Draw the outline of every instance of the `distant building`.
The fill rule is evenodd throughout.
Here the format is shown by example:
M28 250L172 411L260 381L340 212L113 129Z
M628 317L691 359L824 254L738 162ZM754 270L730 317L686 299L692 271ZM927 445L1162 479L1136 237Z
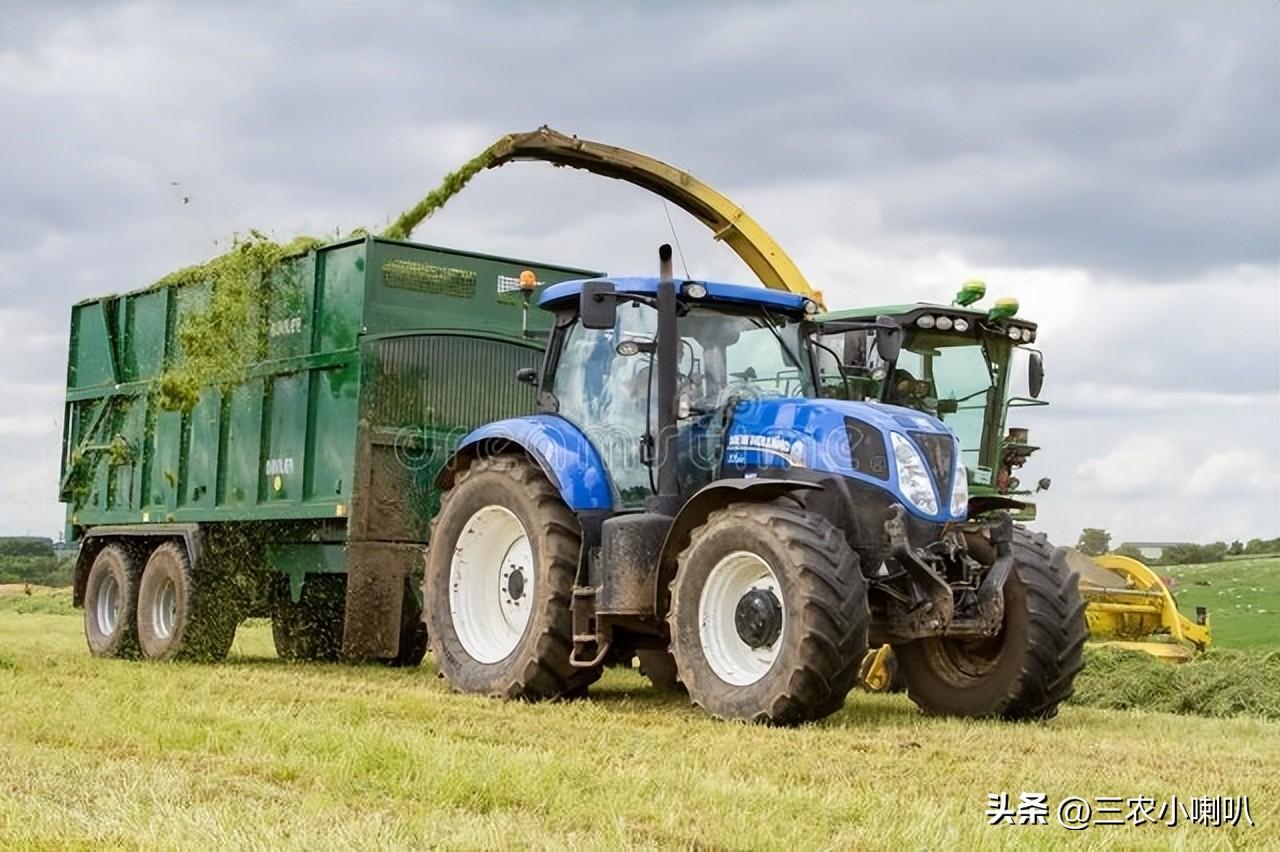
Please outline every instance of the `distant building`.
M1153 560L1157 560L1161 558L1168 549L1189 543L1186 542L1125 542L1115 549L1126 548L1133 548L1137 549L1144 559Z

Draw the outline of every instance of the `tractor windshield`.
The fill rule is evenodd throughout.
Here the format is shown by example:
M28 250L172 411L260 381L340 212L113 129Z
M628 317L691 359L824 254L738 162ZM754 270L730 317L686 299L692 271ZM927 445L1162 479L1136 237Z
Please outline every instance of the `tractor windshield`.
M890 402L938 415L957 435L961 443L963 463L970 469L977 468L982 447L985 418L996 384L984 346L976 338L950 334L925 334L911 335L897 360L889 397Z
M991 366L1004 356L992 347L1009 348L1003 342L952 332L937 332L908 328L887 395L887 402L927 412L941 418L960 438L964 464L972 470L978 466L983 447L984 427L993 395L997 393L997 375ZM820 351L824 385L830 393L843 396L847 393L839 386L847 380L848 394L852 399L874 399L879 397L887 366L878 358L873 332L857 331L827 336L823 341L832 351ZM839 358L845 367L845 375L839 378L833 358Z
M657 322L656 310L645 304L631 302L620 305L613 330L588 330L575 321L563 329L551 387L559 413L580 426L602 454L625 504L630 505L651 492L652 482L645 456L646 436L653 436L657 422L657 379L648 353L619 345L629 340L644 345L654 340ZM691 484L707 477L692 469L704 455L707 476L714 471L718 451L692 448L709 417L734 401L763 397L812 395L814 386L799 322L757 309L727 310L722 306L693 305L679 318L680 352L677 381L677 407L682 438L682 478Z

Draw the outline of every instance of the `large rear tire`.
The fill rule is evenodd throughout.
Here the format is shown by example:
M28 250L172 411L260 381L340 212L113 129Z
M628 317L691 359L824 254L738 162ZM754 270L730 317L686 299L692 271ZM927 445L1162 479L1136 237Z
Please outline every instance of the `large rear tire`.
M96 555L87 578L83 603L84 630L88 647L93 656L103 658L136 658L139 652L136 615L140 569L138 561L127 547L119 544L109 544Z
M669 617L672 651L682 681L693 702L716 717L788 726L818 719L838 710L855 682L867 645L869 616L865 585L856 556L840 533L823 517L805 511L792 502L783 500L759 504L734 504L713 513L705 524L693 531L689 545L679 557Z
M211 575L196 576L184 545L170 540L158 546L148 558L139 587L137 613L139 642L143 656L152 660L188 660L219 661L226 658L233 641L238 620L237 604L226 595L220 595Z
M277 654L282 660L302 662L335 662L341 654L344 624L346 585L346 575L314 573L305 577L299 602L292 602L288 577L282 576L277 579L271 595L272 634Z
M600 668L584 669L571 666L572 638L571 600L582 540L577 520L539 468L521 456L500 456L477 461L456 476L453 486L444 494L433 528L424 581L427 632L438 670L455 690L515 699L538 700L579 693L600 676Z
M910 697L922 709L931 714L971 717L996 717L1012 720L1049 719L1072 693L1074 677L1083 666L1083 646L1087 638L1087 628L1077 576L1052 560L1053 551L1044 534L1034 534L1015 526L1012 547L1015 564L1005 585L1004 625L998 636L984 640L930 638L893 646Z

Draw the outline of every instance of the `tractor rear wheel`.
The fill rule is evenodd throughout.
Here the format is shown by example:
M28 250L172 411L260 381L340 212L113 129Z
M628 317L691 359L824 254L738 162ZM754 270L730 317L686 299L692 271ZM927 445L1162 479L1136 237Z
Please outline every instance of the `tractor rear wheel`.
M346 577L342 574L311 573L305 577L299 601L293 602L291 598L289 578L283 575L277 578L271 594L272 634L277 654L281 659L292 661L332 662L339 658L342 646L345 607Z
M578 522L539 467L521 456L500 456L478 460L457 475L452 487L444 494L433 527L424 582L427 632L438 670L455 690L515 699L538 700L579 693L600 676L600 668L584 669L571 666L572 638L571 597L579 562L581 535Z
M138 562L128 548L119 544L109 544L96 555L86 582L83 604L84 631L91 655L103 658L131 658L139 655L136 614L140 569Z
M759 504L736 503L713 513L706 523L694 530L689 544L679 558L669 617L672 650L681 679L693 702L716 717L786 725L819 719L838 710L855 682L867 645L869 617L865 583L857 559L842 535L823 517L805 511L793 502L782 500Z
M1074 677L1083 666L1083 647L1088 634L1077 576L1052 560L1053 550L1043 534L1034 534L1015 526L1012 546L1014 566L1005 585L1004 622L1000 634L989 639L965 640L936 637L893 646L910 697L922 709L932 714L972 717L996 717L1012 720L1047 719L1056 715L1059 704L1071 695Z
M139 587L137 611L139 643L144 657L153 660L183 659L187 660L220 661L226 657L233 642L239 615L230 596L218 594L213 576L209 574L196 575L184 546L178 541L168 541L158 546L148 558Z

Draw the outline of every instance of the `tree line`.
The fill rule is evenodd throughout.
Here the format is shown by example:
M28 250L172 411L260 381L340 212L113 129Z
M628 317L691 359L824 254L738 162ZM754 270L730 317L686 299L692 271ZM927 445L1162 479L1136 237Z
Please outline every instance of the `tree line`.
M65 586L71 583L74 560L70 558L59 558L50 539L33 537L0 537L0 584L22 584L56 586Z
M1269 539L1253 538L1246 542L1234 541L1229 544L1225 542L1215 542L1207 544L1187 543L1177 543L1164 548L1159 559L1150 560L1143 556L1139 549L1129 544L1124 544L1111 551L1111 535L1108 530L1097 528L1084 528L1075 548L1086 555L1095 556L1111 552L1157 565L1175 565L1209 563L1223 561L1229 556L1256 556L1280 553L1280 538Z

